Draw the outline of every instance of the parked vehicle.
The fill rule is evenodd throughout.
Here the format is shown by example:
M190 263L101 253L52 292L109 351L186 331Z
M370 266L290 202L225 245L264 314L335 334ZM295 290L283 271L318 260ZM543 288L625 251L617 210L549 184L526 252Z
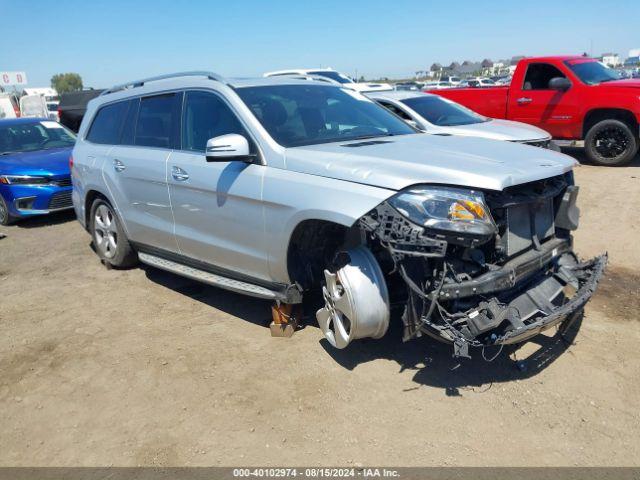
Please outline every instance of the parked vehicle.
M378 83L356 82L348 76L329 68L320 68L316 69L297 69L268 72L263 75L265 77L286 76L297 75L320 76L328 78L345 86L357 91L363 92L389 90L393 90L393 87L387 83Z
M440 78L440 81L443 82L447 83L453 86L455 86L459 85L462 81L461 77L457 76L449 76L445 75Z
M19 101L21 117L44 118L49 118L49 112L45 98L42 95L36 94L34 95L27 95L20 97Z
M39 95L44 97L47 110L47 116L50 120L59 121L58 108L60 98L59 100L58 92L53 88L47 87L42 88L26 88L22 91L24 95Z
M71 195L71 183L69 161L75 138L73 134L58 123L46 119L21 118L0 120L0 224L7 225L21 218L45 214L55 211L72 208Z
M0 119L5 119L16 118L20 111L16 112L16 111L10 97L4 94L0 94Z
M62 95L58 107L58 114L60 123L74 132L78 132L82 119L86 111L87 105L90 100L100 95L103 90L92 90L94 89L67 93Z
M428 90L432 90L447 89L454 87L454 85L444 81L437 81L435 82L426 82L423 88Z
M462 81L458 86L462 87L473 88L483 88L497 85L495 81L489 78L479 77L471 78Z
M596 164L614 166L623 165L631 161L638 151L640 114L640 83L636 80L619 80L616 72L594 59L575 56L525 58L518 63L510 86L480 89L459 89L434 92L464 105L471 109L489 117L510 119L535 125L549 132L563 146L584 147L588 158Z
M396 83L394 86L394 90L399 91L419 91L423 88L424 84L416 82L399 82L401 83Z
M404 339L427 334L454 345L454 354L468 357L468 348L520 342L577 314L592 295L605 265L606 255L581 263L572 251L571 232L578 227L577 192L572 173L575 160L558 152L470 137L423 135L359 92L327 84L283 78L231 80L212 73L192 72L141 80L114 87L90 102L73 153L73 201L78 219L89 232L101 261L115 267L129 267L138 261L220 287L293 305L322 291L323 301L315 316L329 344L341 349L357 338L382 338L390 322L390 303L405 303Z
M478 114L461 105L450 100L436 95L419 92L374 92L366 95L397 115L411 125L430 134L468 136L497 140L518 142L529 145L560 150L553 142L550 135L546 132L534 126L515 121L492 119Z

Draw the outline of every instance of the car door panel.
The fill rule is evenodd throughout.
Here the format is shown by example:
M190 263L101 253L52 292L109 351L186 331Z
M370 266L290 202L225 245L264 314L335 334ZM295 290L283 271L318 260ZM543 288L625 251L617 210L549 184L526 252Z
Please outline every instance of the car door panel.
M521 85L511 84L509 99L509 119L534 125L547 131L555 138L572 138L575 134L575 119L579 112L580 96L578 89L570 88L566 91L560 91L549 89L545 86L539 87L535 85L531 88L525 88L528 82L526 75ZM544 64L549 68L555 69L559 76L566 76L554 66ZM535 68L537 64L532 64L527 68Z
M261 191L265 166L236 162L207 163L203 154L196 154L185 152L172 152L167 165L169 191L175 222L175 237L181 254L197 260L248 275L268 280L267 259L262 242L264 230ZM175 167L179 168L181 175L189 175L186 179L175 176Z
M166 177L166 165L170 150L130 146L115 146L102 166L106 181L117 204L117 208L122 212L121 217L126 219L126 228L131 241L172 251L178 251L173 232L173 221Z

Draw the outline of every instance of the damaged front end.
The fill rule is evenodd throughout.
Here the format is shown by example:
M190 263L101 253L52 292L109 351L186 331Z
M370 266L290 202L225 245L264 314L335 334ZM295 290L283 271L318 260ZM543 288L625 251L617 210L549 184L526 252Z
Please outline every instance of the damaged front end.
M453 344L455 356L469 357L469 347L481 347L521 342L577 314L593 294L607 262L606 254L582 263L573 252L570 232L577 228L579 211L576 206L578 187L573 184L572 173L505 189L501 192L484 192L444 187L416 187L400 193L362 217L358 226L368 234L370 246L386 266L388 282L394 278L406 284L406 304L403 316L405 341L425 334Z

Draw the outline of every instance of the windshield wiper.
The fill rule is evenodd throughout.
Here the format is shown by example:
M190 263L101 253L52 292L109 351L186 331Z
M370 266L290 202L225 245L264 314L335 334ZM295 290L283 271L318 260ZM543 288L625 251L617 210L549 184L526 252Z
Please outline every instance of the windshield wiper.
M381 133L379 134L365 135L344 139L344 141L354 141L367 139L383 137L397 136L399 134L389 133Z

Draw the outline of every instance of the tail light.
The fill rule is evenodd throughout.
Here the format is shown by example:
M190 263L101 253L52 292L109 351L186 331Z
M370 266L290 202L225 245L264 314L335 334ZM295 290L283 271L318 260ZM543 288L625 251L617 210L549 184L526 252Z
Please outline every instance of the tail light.
M74 161L72 154L71 156L70 154L69 161L69 167L70 171L73 169Z

